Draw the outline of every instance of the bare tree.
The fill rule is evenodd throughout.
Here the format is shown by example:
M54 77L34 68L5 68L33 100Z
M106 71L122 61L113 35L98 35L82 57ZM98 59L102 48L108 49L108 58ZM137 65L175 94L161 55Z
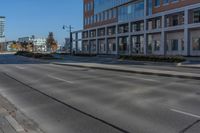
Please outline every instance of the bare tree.
M49 34L47 40L47 47L48 51L55 52L56 52L56 51L58 47L58 45L54 38L54 36L53 32L49 32Z

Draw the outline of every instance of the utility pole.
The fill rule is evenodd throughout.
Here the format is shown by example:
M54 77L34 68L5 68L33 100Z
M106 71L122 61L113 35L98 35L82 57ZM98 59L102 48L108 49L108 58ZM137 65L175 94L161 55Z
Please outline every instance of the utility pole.
M63 25L63 29L65 30L66 28L70 35L70 54L72 55L73 54L72 51L73 48L72 43L73 40L72 35L72 31L73 27L71 25L67 26L68 25Z

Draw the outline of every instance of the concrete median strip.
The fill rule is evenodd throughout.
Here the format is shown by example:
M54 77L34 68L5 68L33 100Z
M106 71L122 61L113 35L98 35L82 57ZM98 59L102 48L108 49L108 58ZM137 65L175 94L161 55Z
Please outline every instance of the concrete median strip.
M133 68L120 66L112 65L106 65L94 63L62 63L54 62L51 64L58 65L68 66L77 67L81 67L94 69L105 70L114 71L123 72L134 73L150 75L166 76L169 77L175 77L189 79L193 79L200 80L200 74L192 73L179 72L175 71L158 70L153 69L137 68Z

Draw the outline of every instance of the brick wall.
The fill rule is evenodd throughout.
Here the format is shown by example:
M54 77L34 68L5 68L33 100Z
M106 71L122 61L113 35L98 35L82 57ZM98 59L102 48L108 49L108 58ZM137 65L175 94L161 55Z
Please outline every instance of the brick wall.
M179 0L179 2L170 2L169 4L165 5L164 6L162 0L159 1L161 1L161 5L158 7L153 7L153 14L169 10L179 8L190 5L200 3L200 0ZM155 2L155 0L153 0L153 3L156 3ZM155 5L155 4L152 4L154 5Z

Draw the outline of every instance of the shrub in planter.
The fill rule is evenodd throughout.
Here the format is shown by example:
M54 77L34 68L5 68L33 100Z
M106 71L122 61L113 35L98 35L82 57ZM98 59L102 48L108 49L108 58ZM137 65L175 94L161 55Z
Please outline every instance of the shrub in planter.
M15 55L25 56L30 57L34 56L33 55L33 53L25 51L18 51Z
M53 58L53 55L49 54L36 53L34 54L34 58Z
M26 57L39 58L53 58L53 55L49 54L35 53L24 51L18 51L15 55L25 56Z
M145 61L149 61L158 62L166 62L177 63L185 61L185 59L181 57L173 57L159 56L149 56L135 55L130 56L124 55L122 55L118 58L128 60Z
M73 55L77 56L81 56L88 57L93 57L98 55L95 54L83 53L78 53Z

